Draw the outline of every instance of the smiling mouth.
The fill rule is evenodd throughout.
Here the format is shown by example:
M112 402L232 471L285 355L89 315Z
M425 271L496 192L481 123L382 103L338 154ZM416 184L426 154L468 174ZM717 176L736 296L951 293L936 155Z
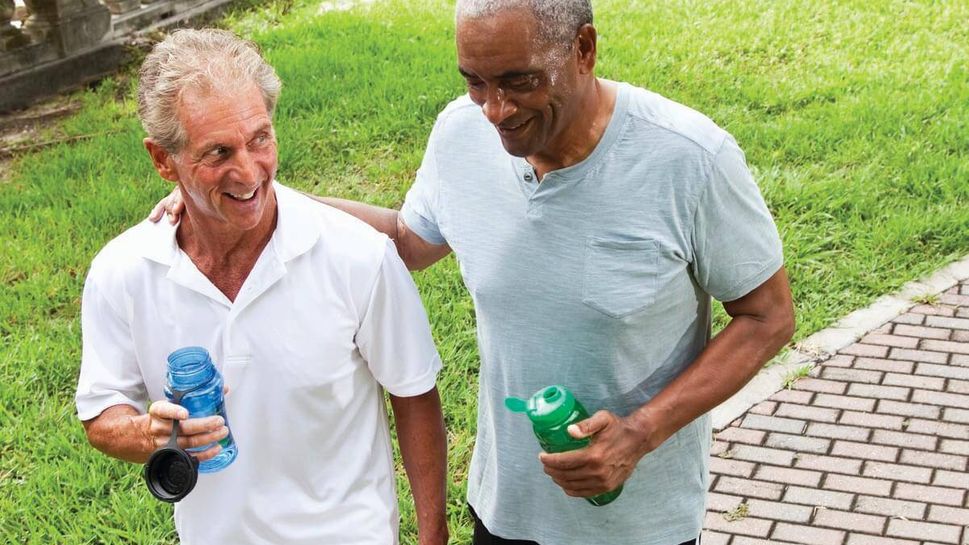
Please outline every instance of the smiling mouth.
M524 128L530 123L532 119L530 118L515 125L508 124L499 126L495 126L501 135L513 135L519 132Z
M227 195L231 198L235 200L243 202L251 200L255 195L258 189L258 188L246 193L241 193L243 194L227 192L224 194Z

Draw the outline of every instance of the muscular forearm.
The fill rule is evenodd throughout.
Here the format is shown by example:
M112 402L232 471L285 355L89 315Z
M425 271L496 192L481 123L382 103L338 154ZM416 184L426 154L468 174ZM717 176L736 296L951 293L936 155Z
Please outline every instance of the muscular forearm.
M446 516L446 435L438 392L436 388L422 395L413 397L402 397L390 396L396 422L397 434L404 465L411 487L414 499L421 545L442 544L447 542L448 534Z
M88 439L91 445L108 455L125 461L137 463L144 463L154 449L154 444L151 436L147 434L149 416L141 413L131 405L115 405L105 410L96 418L83 422Z

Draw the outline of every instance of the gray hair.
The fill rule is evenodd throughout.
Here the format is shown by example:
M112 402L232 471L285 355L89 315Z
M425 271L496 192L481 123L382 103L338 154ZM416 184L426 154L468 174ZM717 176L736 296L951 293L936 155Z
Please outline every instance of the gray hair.
M152 49L141 66L138 93L138 115L147 134L170 153L177 153L186 144L184 130L177 117L176 108L185 89L191 87L198 89L229 89L252 83L258 86L270 118L273 113L282 84L273 68L261 56L258 46L227 31L214 29L184 29L175 31Z
M538 34L548 43L565 45L571 43L581 26L593 23L593 12L590 0L458 0L456 7L456 21L466 18L472 19L494 15L505 10L524 9L530 11L539 23Z

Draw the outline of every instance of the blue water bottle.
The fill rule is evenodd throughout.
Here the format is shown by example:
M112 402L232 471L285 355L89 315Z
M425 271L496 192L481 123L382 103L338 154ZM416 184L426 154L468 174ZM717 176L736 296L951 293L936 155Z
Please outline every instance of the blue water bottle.
M180 405L188 410L190 419L217 415L222 416L227 427L229 425L225 409L223 394L223 378L215 367L207 350L201 347L185 347L172 352L168 357L168 370L165 394L169 401L174 401L173 390L181 393ZM235 459L238 453L237 446L233 439L231 432L218 442L222 448L219 454L213 458L200 463L198 469L199 473L210 473L219 471L230 465ZM215 445L211 444L186 450L190 452L200 452Z

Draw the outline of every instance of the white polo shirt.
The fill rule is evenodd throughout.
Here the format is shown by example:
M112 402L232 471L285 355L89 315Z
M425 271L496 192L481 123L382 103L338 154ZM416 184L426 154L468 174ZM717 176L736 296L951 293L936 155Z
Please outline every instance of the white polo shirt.
M86 281L82 303L83 354L76 401L79 419L90 420L112 405L127 404L145 412L148 400L163 400L167 355L180 347L195 345L207 347L231 390L226 402L230 429L239 449L238 459L222 472L200 475L196 489L175 507L175 522L182 544L397 544L398 516L391 444L381 386L396 396L415 396L431 390L441 364L414 283L388 238L351 216L315 202L277 183L278 221L274 232L234 302L229 301L177 246L173 225L143 222L110 242L95 258Z

